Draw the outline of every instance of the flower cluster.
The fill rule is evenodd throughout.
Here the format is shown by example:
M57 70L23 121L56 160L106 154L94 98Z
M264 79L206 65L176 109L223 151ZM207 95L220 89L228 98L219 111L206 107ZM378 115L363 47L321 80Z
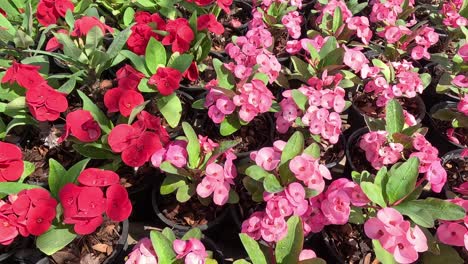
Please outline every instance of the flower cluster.
M179 88L179 85L182 78L182 73L175 69L170 67L159 67L154 75L151 76L148 82L149 86L150 85L156 86L158 90L162 95L166 96L172 94L175 90Z
M468 20L459 13L459 12L463 5L464 0L449 0L444 2L442 5L441 13L442 13L444 17L443 22L445 25L453 28L457 28L468 25Z
M30 190L23 190L16 194L9 195L7 201L0 201L0 245L8 245L12 243L18 235L25 237L31 235L38 236L43 234L49 229L56 214L57 201L51 196L49 192L41 188L35 188Z
M308 127L311 134L315 135L319 135L324 139L333 144L337 143L341 132L342 122L339 114L344 110L345 104L344 97L345 93L343 89L336 85L341 81L342 75L332 76L326 76L326 72L321 80L315 77L308 81L311 86L302 86L297 90L307 97L308 106L305 111L301 111L293 97L291 90L283 92L284 99L280 102L281 111L275 113L277 130L281 133L286 133L295 123L297 118L300 117L303 125ZM335 87L332 89L322 89L330 85Z
M404 148L403 144L398 143L388 142L388 131L370 131L362 136L359 142L359 147L365 151L366 158L371 164L375 169L379 169L384 166L395 163L402 158L402 152Z
M179 259L185 259L184 264L204 264L205 260L208 256L205 247L202 242L198 239L194 238L190 238L189 240L183 240L177 239L173 241L173 249L177 255L176 258Z
M303 20L302 16L296 11L292 11L283 16L281 21L285 27L286 27L291 38L296 39L298 39L301 35L301 24Z
M108 137L108 143L112 150L117 153L121 153L123 162L130 166L137 167L141 166L148 161L155 152L163 147L169 140L169 136L166 130L161 124L160 118L154 116L145 111L141 111L137 116L138 120L131 125L125 124L120 124L113 128Z
M319 193L323 191L325 187L325 183L324 178L330 180L331 180L331 173L325 165L319 163L319 159L314 158L307 154L304 153L299 156L294 157L289 164L289 168L293 173L297 179L301 181L309 188L315 190Z
M78 182L82 185L80 186L70 183L63 186L59 193L59 198L63 208L64 219L64 223L74 225L74 231L78 234L84 235L93 233L103 222L103 212L113 221L120 222L128 218L132 210L132 205L128 197L127 190L119 184L119 176L114 172L100 169L90 168L82 171L78 178Z
M468 213L463 220L457 221L443 221L437 229L436 235L441 242L445 244L455 246L462 247L464 246L468 251ZM456 198L449 201L460 206L464 208L467 213L468 211L468 201L461 198Z
M402 215L395 209L387 207L379 210L377 213L377 217L370 218L364 225L364 229L366 234L369 238L378 240L384 249L391 253L397 262L403 264L416 262L418 258L418 252L424 252L428 250L427 238L421 229L417 225L412 228L409 221L404 220Z
M44 26L48 26L52 24L56 24L58 19L61 17L64 18L66 14L67 10L74 11L74 5L72 1L68 0L40 0L37 9L36 17L37 17L39 23Z
M76 110L71 112L66 116L65 133L59 138L59 143L67 139L70 134L82 142L93 142L99 139L101 135L101 129L99 125L89 111L85 110Z
M235 185L234 179L237 175L237 171L235 165L234 167L233 161L237 158L235 154L233 154L232 150L228 150L225 154L225 158L224 167L216 163L211 163L207 165L205 172L205 176L197 186L196 191L199 196L203 198L206 198L213 194L213 200L215 204L221 206L227 203L229 195L231 189L231 185Z
M273 101L274 97L271 92L261 80L253 79L251 82L242 84L242 86L238 87L237 92L232 98L229 98L224 92L213 87L209 89L204 105L208 110L208 116L212 119L214 123L219 123L223 122L226 116L231 114L239 107L238 113L241 120L246 122L250 122L258 115L269 111Z
M125 264L157 264L158 262L157 254L156 253L149 238L146 237L141 239L133 246L132 252L128 255L128 259L126 260Z

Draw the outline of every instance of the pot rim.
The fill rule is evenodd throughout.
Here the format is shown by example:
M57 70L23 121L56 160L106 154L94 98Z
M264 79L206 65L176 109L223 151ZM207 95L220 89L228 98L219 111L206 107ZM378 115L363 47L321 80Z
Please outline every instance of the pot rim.
M466 148L465 146L455 143L449 140L445 134L438 128L433 117L432 116L437 110L450 107L456 107L457 102L449 101L444 101L436 104L431 107L428 113L428 117L431 125L439 136L443 138L444 140L445 141L449 143L453 146L459 149L463 149Z

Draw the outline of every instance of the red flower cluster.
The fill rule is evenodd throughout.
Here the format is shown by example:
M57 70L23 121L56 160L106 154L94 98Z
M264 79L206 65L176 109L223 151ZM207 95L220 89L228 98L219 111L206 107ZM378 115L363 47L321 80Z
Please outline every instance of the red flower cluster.
M193 82L198 80L199 76L199 72L198 70L197 63L194 61L193 61L187 70L184 72L182 76L187 79Z
M155 85L160 93L165 96L169 95L179 88L180 82L182 78L182 74L177 70L173 68L167 67L159 67L154 75L149 78L148 84Z
M47 83L43 83L42 85L31 88L27 90L26 95L26 101L28 105L30 111L33 116L39 121L53 121L59 118L61 112L67 111L68 106L68 102L64 94L57 91L51 87Z
M166 24L164 20L157 14L151 14L147 12L140 11L135 14L135 18L136 24L131 28L132 32L127 42L127 45L130 50L139 55L144 55L148 43L151 37L152 37L158 40L162 40L162 36L154 32L153 30L165 30Z
M8 143L0 142L0 182L12 181L16 181L20 178L23 173L24 169L24 163L22 159L22 154L20 149L15 145Z
M59 143L64 141L71 134L79 140L83 142L91 142L95 141L99 138L101 134L101 130L99 125L94 119L90 112L86 110L77 110L69 113L66 118L65 133L59 138Z
M21 86L27 90L26 95L26 101L32 115L39 121L54 121L59 117L60 113L65 111L68 107L68 103L65 95L57 91L48 85L47 81L39 74L40 67L36 66L18 63L14 61L11 67L6 72L2 80L2 83L12 83L16 82Z
M10 245L19 233L24 237L28 237L30 234L37 236L41 235L47 231L56 215L56 209L57 203L55 199L51 197L50 193L44 189L40 188L35 188L37 189L24 190L15 195L9 195L8 201L0 201L0 244L5 245Z
M162 127L160 119L152 115L145 111L143 111L137 116L138 120L131 125L123 124L117 125L110 133L108 139L108 143L113 151L117 153L121 153L123 162L129 166L136 167L142 166L146 162L148 161L153 153L162 148L163 144L166 144L169 140L169 136L166 130Z
M57 38L55 36L51 38L50 38L46 45L45 50L51 52L59 49L63 49L63 45L59 42ZM68 30L64 29L60 29L56 31L58 32L57 33L65 34L68 35Z
M113 29L100 21L98 18L90 16L86 16L76 20L74 24L74 29L70 35L74 37L81 37L86 36L91 29L96 26L100 28L103 34L107 33L106 32L106 31L112 33Z
M104 97L104 103L108 110L108 112L120 112L123 116L128 117L131 113L134 107L139 105L144 102L144 99L140 92L138 92L137 88L139 83L144 76L143 74L137 71L129 65L126 65L118 71L117 74L118 88L113 88L107 91Z
M132 206L125 188L119 184L119 176L114 172L94 168L90 168L83 171L78 177L78 181L82 186L75 185L70 183L65 185L59 192L59 196L64 212L64 223L74 225L74 230L77 234L84 235L93 233L103 222L103 212L113 221L120 222L126 219L130 216L132 210ZM103 191L106 187L105 196Z
M216 0L218 6L222 9L228 14L230 13L230 7L232 4L233 0ZM206 6L211 4L215 2L214 0L187 0L187 2L193 2L198 5L201 6Z
M165 29L169 34L162 39L162 45L172 45L172 52L178 52L183 53L190 49L190 44L195 37L194 33L190 27L188 20L184 18L176 18L178 19L168 21Z
M44 26L48 26L52 24L56 24L59 17L64 17L69 8L73 13L74 7L73 3L69 0L40 0L39 5L38 3L36 15L38 20L40 24Z

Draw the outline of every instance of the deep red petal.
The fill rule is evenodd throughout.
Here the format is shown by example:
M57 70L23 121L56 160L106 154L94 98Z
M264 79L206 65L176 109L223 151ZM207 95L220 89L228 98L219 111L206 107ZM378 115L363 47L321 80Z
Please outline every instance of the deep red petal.
M90 168L86 169L79 175L78 180L81 184L88 186L104 187L119 183L119 175L112 171L99 169L95 168Z

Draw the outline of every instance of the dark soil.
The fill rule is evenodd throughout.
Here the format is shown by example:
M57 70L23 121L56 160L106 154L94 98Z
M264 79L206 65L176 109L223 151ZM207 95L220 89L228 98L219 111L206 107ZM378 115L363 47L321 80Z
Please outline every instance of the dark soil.
M222 212L224 208L223 207L213 206L214 205L208 206L202 205L200 201L195 197L184 203L181 203L177 201L174 195L169 195L165 196L161 196L159 203L159 208L166 218L177 224L184 226L190 226L194 227L207 224L217 218Z
M324 232L330 239L330 249L338 255L337 257L341 259L346 263L375 263L371 260L375 259L372 248L372 243L370 239L366 237L362 225L360 226L348 223L344 225L332 225L325 227Z
M97 231L91 234L77 238L65 248L50 256L53 262L59 264L78 263L95 264L99 264L106 260L109 255L111 255L120 237L122 227L117 223L106 220Z
M468 159L464 158L460 158L458 157L454 159L448 160L444 165L444 166L447 172L447 185L449 190L453 192L453 187L458 187L462 184L468 181Z
M222 13L218 20L223 25L225 30L222 35L215 35L212 39L213 44L211 49L218 52L224 52L224 48L227 43L231 43L232 36L238 36L243 35L247 29L247 23L253 18L251 13L252 7L249 5L240 1L234 1L230 8L231 10L231 14ZM235 25L238 20L239 25ZM234 25L232 24L235 20Z
M371 96L365 93L357 93L353 98L353 105L358 109L361 114L374 118L385 118L385 107L379 107L376 105L377 97L375 96ZM402 106L404 110L408 111L410 114L414 115L416 119L421 116L420 110L417 103L416 98L408 98L402 97L397 99Z
M151 181L155 182L159 176L160 177L159 169L154 168L151 164L145 164L144 166L140 167L135 171L135 168L127 166L121 166L116 172L120 177L120 184L128 189L136 187L141 184L144 184Z
M352 148L351 150L350 148L351 159L350 161L356 171L361 172L365 170L371 173L372 174L376 174L377 170L373 168L371 164L367 161L365 153L365 151L360 148L358 144L359 140L358 142L355 142L355 144L351 144Z
M186 91L190 91L191 86L192 87L199 88L204 88L207 82L212 81L210 80L216 79L216 73L214 69L212 61L213 61L213 57L212 56L208 56L203 62L204 65L205 63L206 68L202 71L199 70L199 78L194 82L190 82L189 80L185 79L182 81L181 86L182 88L186 88Z
M454 132L453 136L457 138L458 139L460 143L456 143L465 147L468 147L468 129L466 128L460 127L458 128L454 128ZM447 129L453 128L451 122L447 121L440 120L433 118L436 127L439 132L443 134L443 136L447 138L446 139L450 141L447 137L446 134Z

